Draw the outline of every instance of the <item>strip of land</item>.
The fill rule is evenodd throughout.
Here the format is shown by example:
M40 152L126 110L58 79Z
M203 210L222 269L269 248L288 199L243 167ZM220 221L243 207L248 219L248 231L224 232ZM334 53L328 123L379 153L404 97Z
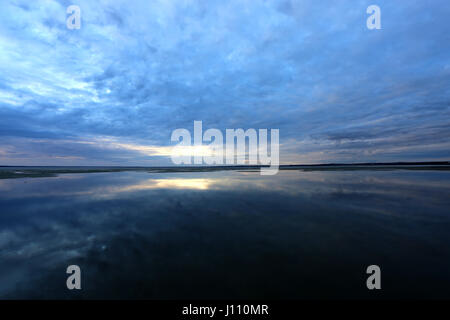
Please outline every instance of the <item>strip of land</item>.
M42 167L20 166L0 166L0 179L30 178L49 177L55 177L61 174L90 173L113 172L136 171L153 173L190 172L206 172L231 170L251 172L259 172L260 168L265 166L200 166L194 167L190 166L168 167L75 167ZM385 163L365 163L343 164L324 164L302 165L281 165L278 169L283 170L312 171L344 171L367 170L437 170L450 171L450 162L446 161L444 162L407 162Z

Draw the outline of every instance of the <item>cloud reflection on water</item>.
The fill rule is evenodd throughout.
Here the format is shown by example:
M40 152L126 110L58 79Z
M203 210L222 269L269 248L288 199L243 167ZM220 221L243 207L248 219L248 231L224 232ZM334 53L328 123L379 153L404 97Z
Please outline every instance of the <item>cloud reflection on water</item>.
M432 278L443 285L450 279L437 277L440 271L449 269L450 252L444 244L450 242L448 231L450 220L448 216L450 181L448 172L381 172L313 172L283 171L273 177L262 177L259 173L235 172L159 173L132 172L77 174L46 178L0 180L0 297L66 297L66 292L59 289L58 283L64 280L64 273L58 273L69 263L81 263L90 284L83 293L85 298L129 296L140 297L172 297L178 291L181 298L209 293L216 297L236 297L236 287L243 297L258 297L268 290L269 297L278 296L277 291L288 297L298 296L301 292L292 292L291 283L296 283L312 292L314 278L335 274L334 268L343 268L377 260L394 270L403 268L399 262L433 267L411 269L419 279ZM109 277L111 284L121 283L118 292L103 282L104 277ZM207 291L210 280L218 284L217 292ZM37 289L39 281L45 281L44 287L51 291L41 292ZM352 283L338 283L335 287L340 289ZM133 286L145 286L138 295ZM222 286L218 278L228 278L228 282ZM267 282L263 288L258 287L262 279ZM182 278L183 273L195 283ZM317 294L328 292L318 288ZM328 279L331 283L340 279Z

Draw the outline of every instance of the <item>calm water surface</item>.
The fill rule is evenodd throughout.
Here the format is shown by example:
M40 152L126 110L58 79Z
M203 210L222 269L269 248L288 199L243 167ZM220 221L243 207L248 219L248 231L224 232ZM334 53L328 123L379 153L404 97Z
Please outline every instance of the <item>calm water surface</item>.
M355 171L303 172L282 170L277 176L262 176L257 172L144 173L140 172L69 174L51 178L31 178L0 180L0 298L145 298L154 299L185 298L368 298L450 297L450 171ZM366 267L372 264L380 265L382 273L382 290L375 292L366 290ZM66 266L78 264L82 271L82 291L66 290Z

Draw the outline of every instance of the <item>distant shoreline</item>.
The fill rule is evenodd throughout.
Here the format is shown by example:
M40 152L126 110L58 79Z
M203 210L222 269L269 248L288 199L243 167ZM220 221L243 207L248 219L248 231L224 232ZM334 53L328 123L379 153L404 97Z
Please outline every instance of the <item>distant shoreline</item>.
M206 166L148 167L124 167L102 166L0 166L0 179L32 178L47 177L55 177L61 174L71 174L121 172L131 171L151 173L212 172L217 171L238 171L253 172L265 166L259 166L241 165L239 166ZM297 170L302 172L315 171L359 171L363 170L370 171L414 170L439 171L450 171L450 162L397 162L393 163L366 163L344 164L325 164L303 165L280 165L279 170L292 171Z
M141 168L160 169L195 168L193 169L200 168L256 168L267 167L267 165L231 165L209 166L86 166L88 165L80 166L43 166L39 165L35 166L6 165L0 165L0 168L125 168ZM450 161L429 161L427 162L374 162L352 163L336 163L314 164L298 164L280 165L279 168L286 167L314 167L349 166L399 166L397 165L406 166L431 165L450 165Z

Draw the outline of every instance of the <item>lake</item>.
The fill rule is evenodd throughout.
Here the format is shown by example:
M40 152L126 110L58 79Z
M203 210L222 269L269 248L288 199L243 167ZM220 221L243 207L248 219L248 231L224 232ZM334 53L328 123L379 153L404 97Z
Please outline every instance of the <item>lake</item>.
M115 299L261 299L340 298L450 298L450 171L416 170L341 170L321 171L281 170L276 176L261 176L259 172L226 170L211 172L147 172L139 171L63 174L53 177L0 179L0 298ZM66 267L74 264L81 267L82 290L67 290L66 285ZM366 267L377 264L381 270L381 290L368 290L366 286Z

